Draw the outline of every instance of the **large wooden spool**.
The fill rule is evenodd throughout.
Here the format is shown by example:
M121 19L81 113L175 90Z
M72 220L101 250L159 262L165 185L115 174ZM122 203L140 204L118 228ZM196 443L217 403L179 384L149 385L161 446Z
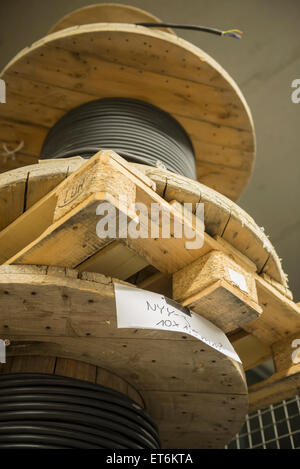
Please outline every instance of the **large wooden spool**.
M118 376L137 391L145 404L146 410L156 421L159 426L163 447L176 448L222 447L240 428L247 412L248 403L246 383L241 365L195 339L174 332L128 329L117 329L113 283L112 279L99 274L79 273L73 270L54 267L14 266L1 266L0 271L1 315L1 330L10 338L11 344L8 348L9 356L37 356L70 358L88 363L87 369L102 368ZM43 370L44 365L52 362L41 362L39 370ZM25 371L37 371L28 367ZM9 362L6 370L11 370ZM48 367L43 371L48 372Z
M79 13L79 26L74 26L61 30L59 24L55 31L22 51L6 66L0 76L7 84L7 104L0 107L0 141L13 149L21 142L25 145L15 159L2 164L2 171L37 162L45 136L57 121L70 110L82 104L99 98L112 97L135 98L155 105L170 113L185 129L190 137L195 150L198 181L237 201L245 187L252 171L255 144L252 119L247 103L235 82L213 59L200 49L169 32L151 29L132 24L112 23L81 24L82 18L89 14L89 9ZM132 10L125 9L125 17L132 15ZM71 25L76 21L77 15L70 16Z

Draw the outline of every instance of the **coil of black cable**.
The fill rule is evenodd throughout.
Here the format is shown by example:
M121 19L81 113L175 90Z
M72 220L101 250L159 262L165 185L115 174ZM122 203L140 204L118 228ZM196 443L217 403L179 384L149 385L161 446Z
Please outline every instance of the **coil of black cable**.
M0 375L0 449L52 448L85 449L160 449L160 443L157 426L151 417L136 403L127 396L110 388L84 381L57 375L34 373L20 373Z
M75 156L81 156L88 159L101 149L112 149L129 161L152 166L156 166L159 160L168 170L185 176L191 179L196 179L195 157L192 144L187 134L183 128L171 115L157 107L138 100L119 98L105 98L84 104L72 110L56 123L46 137L41 154L41 159L64 158Z

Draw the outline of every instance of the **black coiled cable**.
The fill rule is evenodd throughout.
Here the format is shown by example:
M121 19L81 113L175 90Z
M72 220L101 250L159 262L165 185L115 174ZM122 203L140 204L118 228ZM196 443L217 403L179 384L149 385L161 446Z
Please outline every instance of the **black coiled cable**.
M41 159L63 158L78 156L89 158L102 149L112 149L129 161L154 166L160 161L168 170L185 176L191 179L196 179L195 158L191 142L187 134L180 124L171 116L163 110L142 101L122 98L107 98L87 103L71 111L55 124L46 137L41 154Z
M157 426L150 416L137 404L125 395L109 388L80 380L56 375L33 373L0 375L0 448L62 448L95 449L160 449L160 443Z

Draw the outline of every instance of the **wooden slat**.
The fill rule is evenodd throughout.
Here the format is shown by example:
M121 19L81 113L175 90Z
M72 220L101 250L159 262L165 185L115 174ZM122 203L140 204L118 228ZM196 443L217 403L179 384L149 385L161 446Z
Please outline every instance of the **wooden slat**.
M254 277L242 268L229 257L222 252L214 250L173 274L173 298L210 321L227 333L231 332L258 318L261 311L261 309L257 302L257 296ZM235 283L231 276L231 272L241 278L245 285L239 286Z
M269 283L265 281L262 277L255 274L256 284L259 303L263 309L263 312L259 319L252 323L245 325L244 329L248 332L255 335L258 339L267 344L271 344L284 339L296 333L300 332L300 308L292 301L280 292Z
M96 208L100 202L106 200L106 193L113 197L113 206L121 194L131 197L131 201L144 203L148 209L148 215L151 216L151 205L155 203L160 205L163 211L179 224L183 225L183 217L144 183L145 176L141 175L139 179L131 173L131 169L127 169L128 164L118 156L111 158L111 153L104 152L90 160L82 167L31 208L1 233L1 262L58 265L73 267L82 262L107 244L110 240L100 239L96 234ZM166 272L172 272L211 249L207 244L199 249L189 250L185 249L186 238L120 239L149 263ZM15 240L12 246L10 242L13 236ZM101 171L97 169L97 164L101 166ZM148 184L153 186L153 181ZM107 163L104 162L107 155Z
M132 275L138 272L148 265L147 261L141 257L135 254L132 250L116 241L113 241L78 266L76 267L80 271L97 272L123 280L127 279Z

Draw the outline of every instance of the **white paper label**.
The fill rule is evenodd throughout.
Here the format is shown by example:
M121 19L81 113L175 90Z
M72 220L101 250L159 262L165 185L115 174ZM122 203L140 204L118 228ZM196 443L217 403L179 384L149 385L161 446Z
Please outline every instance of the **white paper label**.
M248 293L249 293L248 287L247 286L245 277L242 274L235 271L230 268L228 268L228 269L232 282L236 285L242 290Z
M191 335L227 356L241 363L240 359L229 341L223 331L206 319L160 294L136 288L121 284L114 283L115 291L117 318L117 328L124 328L147 329L156 329L183 333Z

